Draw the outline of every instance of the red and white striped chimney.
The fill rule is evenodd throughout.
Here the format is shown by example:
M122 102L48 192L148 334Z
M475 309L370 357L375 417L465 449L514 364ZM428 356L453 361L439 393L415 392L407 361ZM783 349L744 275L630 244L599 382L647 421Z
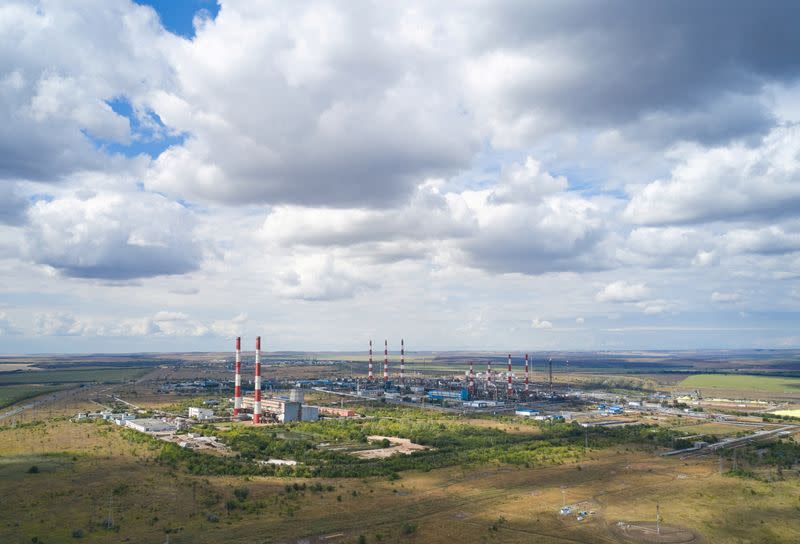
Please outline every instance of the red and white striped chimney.
M256 339L255 362L254 393L253 423L257 424L261 422L261 417L262 413L261 408L261 363L260 359L261 341L260 335Z
M507 394L510 398L513 392L512 381L512 362L511 353L508 356L508 361L507 384Z
M529 362L528 355L526 352L525 357L525 390L526 396L529 391L529 377L530 373L529 368Z
M487 363L487 384L492 384L492 367L491 358Z
M237 417L242 407L241 380L241 338L237 336L235 344L235 379L234 402L234 408L233 415Z
M369 343L369 353L368 376L368 381L372 382L373 380L373 351L372 340L370 340Z
M475 393L475 384L474 380L475 376L474 371L474 366L473 362L470 362L469 384L469 391L471 395Z
M405 340L401 339L401 352L400 373L400 380L401 384L404 384L404 369L405 371L404 364L404 341Z
M383 373L383 380L384 382L388 382L389 377L388 368L388 340L385 340L384 358Z

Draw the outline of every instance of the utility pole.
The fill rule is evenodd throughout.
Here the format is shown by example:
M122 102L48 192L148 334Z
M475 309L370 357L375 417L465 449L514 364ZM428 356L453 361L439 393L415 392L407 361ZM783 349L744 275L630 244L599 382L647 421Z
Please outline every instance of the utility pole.
M660 534L660 523L661 519L660 512L660 505L658 501L657 500L656 507L656 516L657 534L661 535Z
M108 517L106 521L106 525L109 529L113 528L114 524L113 517L113 508L112 504L113 492L109 492L109 508Z

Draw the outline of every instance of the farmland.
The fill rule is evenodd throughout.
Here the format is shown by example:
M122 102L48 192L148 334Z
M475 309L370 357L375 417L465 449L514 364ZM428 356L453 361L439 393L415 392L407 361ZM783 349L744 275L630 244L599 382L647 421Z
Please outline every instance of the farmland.
M28 384L24 385L14 385L0 386L0 409L23 400L41 395L58 391L65 388L67 386L45 386L33 384Z
M678 388L690 389L694 388L709 389L734 390L754 392L783 393L800 394L800 378L769 376L737 375L728 374L695 374L684 379L678 384Z
M147 369L133 367L113 368L106 367L88 368L77 367L69 370L53 370L6 372L0 373L0 386L14 384L56 384L79 383L119 383L140 377L146 373Z

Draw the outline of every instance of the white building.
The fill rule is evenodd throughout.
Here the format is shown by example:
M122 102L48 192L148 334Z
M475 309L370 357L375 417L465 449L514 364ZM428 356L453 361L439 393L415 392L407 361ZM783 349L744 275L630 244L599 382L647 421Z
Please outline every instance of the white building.
M125 426L141 432L157 432L172 431L176 430L176 425L160 420L147 418L149 419L139 419L129 420L125 422Z
M117 414L113 421L117 425L124 426L127 421L134 420L135 416L133 414L125 413L123 414Z
M194 419L201 420L206 420L212 418L214 415L213 410L204 408L194 407L190 407L188 410L189 417Z

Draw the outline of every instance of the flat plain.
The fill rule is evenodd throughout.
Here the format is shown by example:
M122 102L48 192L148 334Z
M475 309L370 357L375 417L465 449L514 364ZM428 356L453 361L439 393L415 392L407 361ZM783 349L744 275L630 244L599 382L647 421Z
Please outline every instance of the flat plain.
M52 385L17 383L3 387L64 387L68 389L26 400L7 409L37 402L37 410L24 410L0 422L0 542L189 543L406 543L589 543L636 542L621 532L619 523L646 528L655 522L658 506L663 524L698 542L741 544L800 542L800 477L797 465L783 468L749 464L743 449L737 461L729 455L660 457L667 447L640 441L600 440L582 429L571 439L549 438L550 428L508 415L470 416L400 407L373 408L362 422L366 426L405 424L412 429L447 429L454 424L470 441L490 431L510 438L516 455L532 462L503 462L492 456L478 462L462 460L436 468L420 466L386 475L351 477L306 477L193 473L189 466L165 457L163 443L131 439L131 434L108 422L70 420L79 411L94 410L118 396L142 409L182 410L211 395L182 395L161 391L161 384L174 380L230 377L227 366L193 355L187 363L124 366L110 376L88 368L85 383L64 382ZM685 375L655 372L631 373L627 361L616 371L559 372L559 384L611 386L636 398L649 388L682 389ZM619 417L684 435L725 438L776 426L757 417L741 418L741 422L706 421L674 413L667 416L627 416ZM240 430L272 441L276 435L293 448L322 431L333 437L356 424L332 420L315 424L269 425L256 429L247 423L224 423L213 427L220 436ZM268 364L266 373L271 379L324 377L352 370L301 362ZM340 397L312 390L306 398L311 403L340 405ZM771 375L746 395L758 398L774 379L791 385L796 380ZM703 389L720 376L724 387L743 384L713 373L712 378L700 377ZM24 381L36 381L32 374L80 371L49 368L30 371ZM448 360L439 364L457 374L464 364ZM540 443L552 444L553 454L538 455ZM564 503L574 508L568 516L559 514ZM588 515L579 521L574 513L582 511ZM210 397L226 400L227 392Z

